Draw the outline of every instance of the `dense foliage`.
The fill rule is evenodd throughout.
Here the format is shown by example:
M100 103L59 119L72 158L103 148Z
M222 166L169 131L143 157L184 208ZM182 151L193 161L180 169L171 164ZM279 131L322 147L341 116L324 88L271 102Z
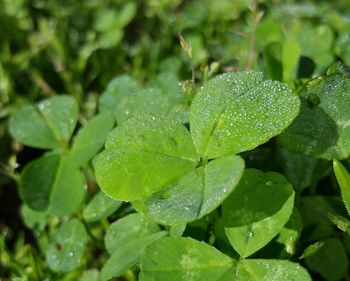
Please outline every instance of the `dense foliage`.
M0 280L58 280L101 281L105 280L150 281L230 281L349 280L350 223L350 68L350 5L347 1L217 0L192 1L172 0L112 1L0 0L0 184Z

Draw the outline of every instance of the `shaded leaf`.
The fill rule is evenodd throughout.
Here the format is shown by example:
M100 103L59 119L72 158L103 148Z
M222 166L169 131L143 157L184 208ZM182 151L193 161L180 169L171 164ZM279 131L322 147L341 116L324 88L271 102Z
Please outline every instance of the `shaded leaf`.
M339 280L345 276L348 271L348 257L346 252L342 243L339 239L335 238L329 238L322 241L324 245L314 254L306 258L305 261L306 264L309 269L320 274L324 278L331 281L334 280Z
M45 211L58 216L62 216L69 215L78 210L85 196L85 185L83 176L79 170L71 167L71 166L65 157L59 154L49 154L33 161L26 166L21 174L20 183L20 192L23 199L29 207L37 211Z
M27 206L28 205L23 204L21 208L21 215L26 226L30 228L34 228L43 229L46 225L48 222L48 214L45 212L39 212L34 210Z
M318 241L306 247L303 252L299 259L301 259L309 257L313 255L319 251L321 247L322 247L324 243L322 241Z
M301 108L299 116L293 122L278 138L284 147L291 151L326 159L343 159L349 157L350 153L350 112L349 108L350 100L350 81L348 71L342 64L336 64L328 70L327 76L313 79L301 90Z
M281 57L282 49L281 44L280 44L276 42L272 42L270 43L264 47L263 52L264 64L266 69L265 70L267 77L272 79L275 80L282 81L282 76L283 74Z
M285 245L285 250L288 254L293 255L295 254L296 250L296 244L301 234L302 228L302 221L301 216L297 208L295 207L294 206L292 214L287 222L280 232L278 237L276 241Z
M239 184L223 204L223 218L226 233L234 249L239 253L241 257L247 257L263 247L278 234L289 219L292 213L294 201L294 192L290 183L280 174L273 172L264 173L258 170L252 169L246 169Z
M299 209L302 216L303 226L303 240L306 241L313 242L331 236L336 232L333 225L329 219L329 214L339 214L345 217L347 213L345 209L342 201L339 197L313 196L303 196L300 200Z
M341 230L350 234L350 221L347 219L341 216L335 214L329 213L328 216L329 220L336 226Z
M295 190L298 191L302 191L307 187L315 185L321 179L327 175L331 168L329 161L319 159L301 154L293 153L281 148L280 152L281 158L281 162L283 169L284 174L288 180L292 183Z

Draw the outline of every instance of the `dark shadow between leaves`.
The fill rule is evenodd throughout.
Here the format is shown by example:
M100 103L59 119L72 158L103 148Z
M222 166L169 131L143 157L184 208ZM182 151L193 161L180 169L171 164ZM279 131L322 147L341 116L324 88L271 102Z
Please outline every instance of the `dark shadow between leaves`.
M318 106L318 101L310 96L310 98L301 97L301 108L300 113L296 119L292 123L280 136L281 144L291 151L308 155L319 156L325 153L329 149L337 145L338 135L337 127L335 123L323 109Z

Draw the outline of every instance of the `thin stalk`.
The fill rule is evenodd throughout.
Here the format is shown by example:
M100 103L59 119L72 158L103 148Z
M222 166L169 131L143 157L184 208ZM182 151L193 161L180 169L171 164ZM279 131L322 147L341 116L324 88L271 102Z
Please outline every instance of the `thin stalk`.
M89 226L86 222L86 221L82 219L81 221L84 225L87 233L92 240L95 244L97 246L101 248L101 249L105 249L103 242L98 239L92 232Z
M37 280L39 281L42 280L41 276L39 275L41 275L39 270L37 261L36 256L32 248L31 247L29 251L30 253L30 259L33 269L34 267L34 272Z
M251 8L252 18L252 28L250 36L250 45L249 49L247 67L248 69L252 69L254 65L254 62L256 54L256 30L258 22L261 20L263 14L257 10L258 4L259 4L259 0L255 0L252 4Z

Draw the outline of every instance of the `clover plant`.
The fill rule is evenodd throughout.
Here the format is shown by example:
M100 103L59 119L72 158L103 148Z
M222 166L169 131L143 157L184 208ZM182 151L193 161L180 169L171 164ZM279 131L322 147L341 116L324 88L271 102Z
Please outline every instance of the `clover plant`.
M283 82L266 79L260 71L238 71L217 75L195 89L192 96L185 96L173 73L162 74L142 88L136 80L124 75L112 80L99 100L99 113L88 121L79 123L79 109L77 101L71 96L59 95L19 109L12 117L9 129L12 136L24 145L43 150L41 156L28 164L20 171L19 190L24 203L22 215L26 224L40 233L47 233L46 240L39 240L49 268L55 273L72 272L89 261L89 269L78 280L106 280L123 276L126 280L159 281L231 281L312 280L309 272L315 272L328 280L337 280L343 277L348 267L348 259L341 239L330 235L335 231L333 225L350 234L350 223L342 205L337 199L318 196L300 196L303 189L320 180L330 167L328 160L333 159L334 170L346 209L350 214L350 175L340 161L350 156L350 130L349 122L350 82L348 69L338 63L331 67L326 74L307 82L296 91ZM263 150L267 143L275 145L283 169L271 170L263 165L251 165L255 152ZM85 259L86 248L97 247L96 261ZM298 243L303 230L308 232L308 247L301 248ZM327 267L328 256L339 260L335 268ZM98 187L90 188L88 182L96 180Z

